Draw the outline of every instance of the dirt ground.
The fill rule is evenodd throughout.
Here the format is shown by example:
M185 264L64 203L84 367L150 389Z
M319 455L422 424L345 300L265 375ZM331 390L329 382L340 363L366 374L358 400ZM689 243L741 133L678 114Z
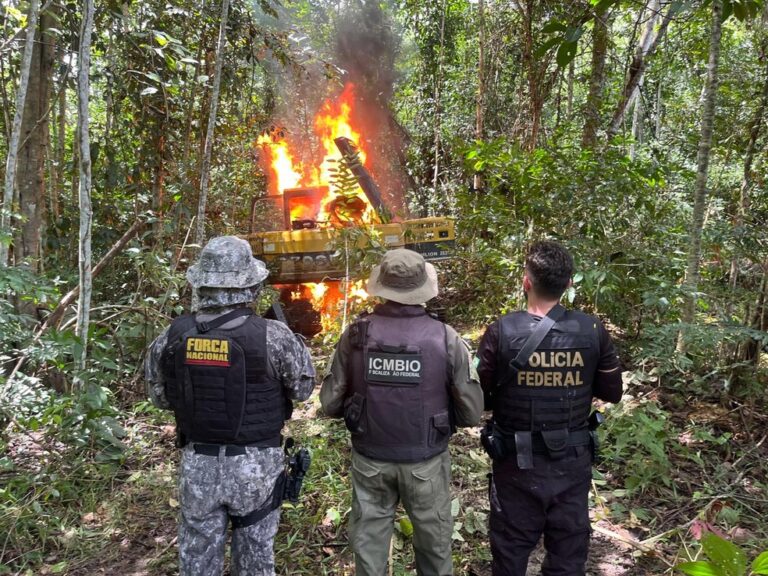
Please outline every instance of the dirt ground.
M176 525L172 522L166 522L162 524L145 525L145 536L139 539L115 541L108 546L114 550L103 555L103 559L68 572L73 575L134 576L171 576L177 574L176 569L170 566L158 565L157 561L175 547ZM664 566L651 558L635 558L631 547L596 533L593 537L587 569L587 576L652 576L664 574ZM533 553L529 565L528 576L538 576L544 555L543 547L539 546ZM466 571L456 572L456 576L491 576L490 564L473 565ZM285 559L278 558L279 574L291 575L291 570L285 567ZM344 571L332 576L350 575L350 572ZM134 521L141 521L135 517Z

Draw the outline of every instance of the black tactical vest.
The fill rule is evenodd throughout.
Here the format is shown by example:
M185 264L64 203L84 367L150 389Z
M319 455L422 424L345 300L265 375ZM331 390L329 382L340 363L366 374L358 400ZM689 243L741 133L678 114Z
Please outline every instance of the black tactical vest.
M515 431L586 430L591 407L592 387L599 359L599 338L596 318L577 311L567 311L553 327L522 369L517 372L509 366L537 324L527 312L512 313L501 318L498 351L498 376L500 384L495 393L494 420L504 432L511 433Z
M350 388L345 405L345 421L350 432L355 450L369 458L394 462L419 462L441 453L447 448L452 429L452 418L450 412L448 364L445 325L429 316L421 306L404 306L388 303L376 308L373 314L358 319L350 328L352 351L348 366L347 378Z
M200 334L194 315L184 315L174 320L170 328L162 363L167 397L174 411L177 425L187 441L227 444L251 444L267 446L280 446L280 434L286 415L283 389L280 382L270 374L267 365L266 320L250 315L244 323L233 329L214 329Z

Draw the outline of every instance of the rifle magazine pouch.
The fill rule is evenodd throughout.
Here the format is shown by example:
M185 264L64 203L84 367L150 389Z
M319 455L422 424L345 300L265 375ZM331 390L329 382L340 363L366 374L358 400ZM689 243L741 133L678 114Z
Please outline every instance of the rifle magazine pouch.
M540 432L548 454L551 459L556 460L562 459L567 453L567 448L569 444L569 431L566 427L562 429L548 430L543 430Z
M534 468L533 459L533 440L531 431L515 431L515 448L518 468L522 470Z
M360 349L363 349L367 341L367 336L369 325L369 321L364 319L359 319L350 326L350 341L353 347Z
M345 401L344 416L345 425L351 433L363 433L364 430L361 424L365 406L365 397L359 393L355 393Z

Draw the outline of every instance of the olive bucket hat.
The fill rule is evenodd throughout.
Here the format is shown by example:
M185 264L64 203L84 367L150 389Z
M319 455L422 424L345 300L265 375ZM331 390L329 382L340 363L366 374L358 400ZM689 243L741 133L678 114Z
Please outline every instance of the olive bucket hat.
M426 262L421 254L407 249L395 249L387 252L384 256L380 265L376 266L373 270L367 284L367 290L370 295L376 296L403 304L422 304L438 295L437 273L432 265Z
M207 287L218 288L247 288L260 284L269 275L264 263L253 257L250 245L246 240L233 236L222 236L211 239L202 250L197 263L189 268L186 275L188 281L195 288Z

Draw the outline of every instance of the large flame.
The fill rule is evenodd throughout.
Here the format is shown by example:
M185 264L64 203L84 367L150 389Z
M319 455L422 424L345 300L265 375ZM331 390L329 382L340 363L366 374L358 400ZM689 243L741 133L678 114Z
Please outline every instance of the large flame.
M362 279L357 281L344 282L306 283L283 287L288 288L287 292L281 294L282 303L288 305L290 301L306 300L310 302L315 310L320 312L320 322L324 331L329 331L335 329L337 320L344 315L350 318L359 311L360 305L370 297L364 288L365 283Z
M298 188L325 188L326 192L319 202L311 198L295 198L291 200L290 213L292 221L305 219L316 220L318 226L325 227L341 226L357 222L370 223L378 219L376 213L362 189L357 188L357 198L339 200L338 193L334 186L333 172L342 156L333 140L339 137L348 138L354 143L359 153L360 160L365 166L368 155L360 133L353 125L353 111L355 103L355 86L348 82L338 97L324 101L314 119L314 131L322 156L314 159L314 163L303 163L295 159L301 156L301 151L312 147L310 142L296 142L279 130L261 135L257 140L268 177L272 194L283 195L286 190ZM295 299L309 299L315 308L322 313L322 322L324 329L330 328L335 318L345 307L369 298L360 282L307 284L299 285L291 295ZM345 215L345 209L353 216Z
M315 309L321 311L321 322L324 332L334 329L336 319L343 314L350 315L353 307L367 300L369 296L365 290L363 280L347 282L313 283L305 284L309 291L311 301Z
M334 188L333 172L342 156L333 140L341 136L353 141L358 150L361 162L365 165L367 156L364 143L359 132L352 125L352 113L355 101L355 86L348 82L339 96L335 99L329 99L324 102L314 119L314 129L315 135L322 149L322 157L316 159L316 164L306 164L295 160L296 154L291 150L303 150L309 143L294 143L280 131L260 135L256 142L264 152L263 158L268 174L271 187L274 194L283 195L286 190L299 187L328 187L328 191L318 205L314 207L315 217L319 225L332 226L344 223L334 219L332 202L337 199L337 192ZM357 190L358 200L354 202L361 207L359 220L368 223L374 221L376 217L372 206L359 186ZM291 219L306 218L309 206L307 201L299 201L296 206L291 207Z

